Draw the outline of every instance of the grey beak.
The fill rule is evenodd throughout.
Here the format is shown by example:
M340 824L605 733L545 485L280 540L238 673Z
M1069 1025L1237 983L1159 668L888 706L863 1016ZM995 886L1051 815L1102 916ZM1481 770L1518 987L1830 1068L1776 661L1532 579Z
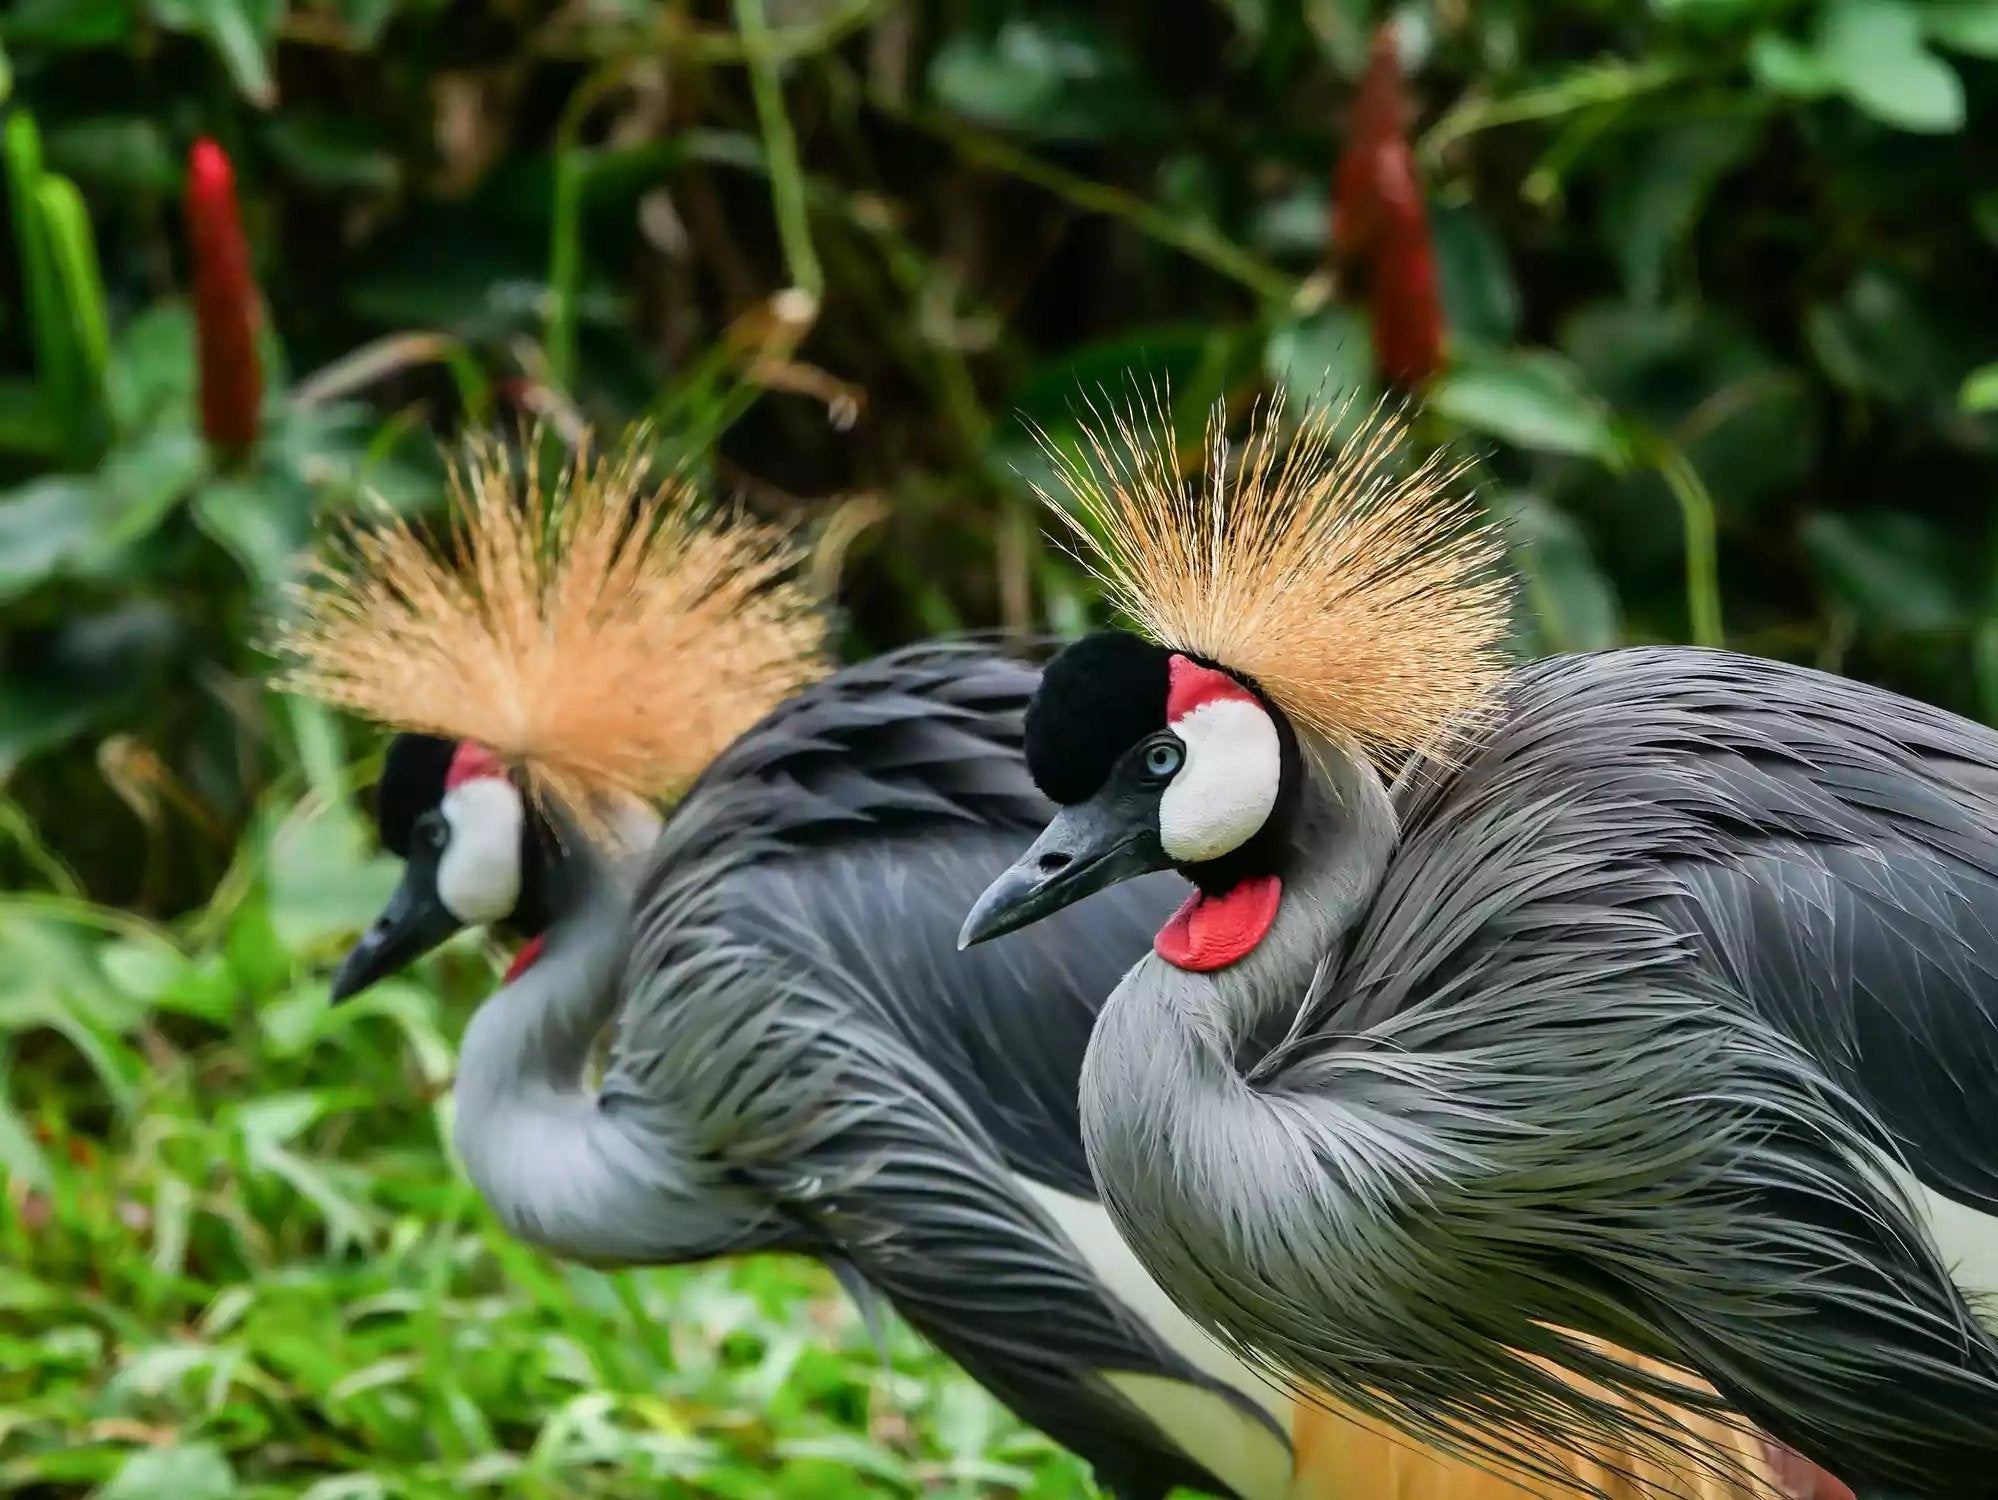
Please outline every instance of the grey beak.
M959 950L1026 926L1113 884L1167 867L1170 863L1160 847L1151 811L1157 802L1135 804L1122 797L1086 802L1062 809L1025 854L991 884L974 905L959 933Z
M343 960L332 981L331 999L336 1003L356 995L379 980L401 969L457 932L461 925L435 894L429 872L410 868L380 916Z

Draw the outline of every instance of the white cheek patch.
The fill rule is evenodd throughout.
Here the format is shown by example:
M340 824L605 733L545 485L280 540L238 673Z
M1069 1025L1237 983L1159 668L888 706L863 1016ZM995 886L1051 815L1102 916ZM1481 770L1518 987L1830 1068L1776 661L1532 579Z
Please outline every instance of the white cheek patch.
M463 924L473 926L490 924L511 915L519 899L521 883L521 847L525 813L518 789L502 777L482 777L466 780L448 790L439 806L450 833L437 867L436 884L439 900Z
M1185 762L1163 793L1160 808L1160 838L1165 852L1179 862L1198 862L1220 857L1240 847L1259 831L1275 806L1281 781L1281 749L1276 724L1258 703L1245 698L1215 698L1198 705L1169 726L1185 745Z

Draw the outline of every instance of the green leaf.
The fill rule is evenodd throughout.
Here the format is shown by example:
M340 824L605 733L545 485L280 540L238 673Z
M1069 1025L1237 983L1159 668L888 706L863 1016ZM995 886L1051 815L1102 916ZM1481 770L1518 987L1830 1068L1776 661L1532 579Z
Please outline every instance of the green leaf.
M1088 141L1130 134L1149 124L1157 115L1134 61L1101 28L1084 22L1013 19L1004 23L990 39L969 33L956 34L940 48L930 67L929 84L941 104L970 119L1038 139Z
M0 379L0 453L19 454L50 461L60 453L60 444L53 419L37 386L26 380Z
M1431 395L1430 407L1440 415L1463 426L1532 451L1595 458L1608 462L1616 460L1620 450L1605 407L1583 391L1572 367L1558 356L1542 351L1522 351L1461 361L1445 375Z
M6 36L18 49L32 48L54 52L114 46L126 41L132 33L135 7L127 0L14 0L7 11Z
M1773 31L1763 31L1754 38L1749 50L1751 71L1762 86L1774 92L1804 99L1823 98L1837 91L1838 79L1817 52Z
M1650 0L1650 9L1662 18L1704 25L1710 30L1739 27L1746 23L1782 12L1786 7L1786 0Z
M1546 651L1559 652L1595 650L1615 646L1622 636L1618 603L1613 587L1597 565L1584 535L1573 519L1535 494L1513 493L1499 497L1494 509L1504 518L1513 559L1525 586L1525 595Z
M96 475L96 488L103 501L103 522L94 544L99 548L121 547L151 535L195 487L207 470L208 459L204 444L191 428L174 426L157 429L111 453Z
M1932 632L1958 629L1968 621L1969 601L1959 548L1939 527L1924 518L1900 512L1876 511L1852 515L1821 513L1811 516L1802 531L1805 547L1828 586L1871 623L1909 631Z
M268 56L287 0L152 0L152 14L164 27L205 36L226 67L240 94L262 109L272 107L278 98Z
M1959 396L1959 407L1968 412L1979 413L1998 409L1998 363L1984 365L1973 371L1964 380Z
M80 374L79 355L63 304L61 277L39 205L44 175L40 134L35 120L26 110L16 110L6 122L4 136L7 184L21 280L24 286L29 326L45 407L67 442L72 436Z
M1989 245L1998 245L1998 191L1987 191L1978 194L1971 204L1971 217L1979 233Z
M121 430L130 431L164 417L179 417L184 421L191 414L197 377L194 320L186 303L169 300L150 307L127 323L115 344L108 383L113 419Z
M287 112L273 118L265 135L274 155L293 174L318 188L385 191L396 186L400 177L399 162L386 145L381 129L371 120L313 112Z
M1278 259L1315 262L1323 256L1328 242L1330 216L1329 195L1324 184L1315 181L1298 184L1282 195L1259 201L1252 212L1249 231L1250 244L1260 253Z
M359 817L344 803L321 806L311 817L292 817L274 835L269 851L270 919L282 942L296 948L364 929L384 907L399 877L399 862L382 854Z
M206 467L205 452L186 429L164 429L114 453L94 476L50 475L0 496L0 602L19 596L52 579L70 573L95 573L115 566L117 551L151 534L187 494Z
M1920 286L1878 266L1865 266L1855 275L1838 301L1814 305L1805 312L1804 328L1809 347L1832 380L1847 389L1877 396L1896 405L1953 402L1970 359L1959 357L1958 344L1965 330L1949 327L1946 312L1923 301Z
M109 355L109 336L104 287L96 247L95 236L81 194L68 178L45 173L37 191L37 204L50 245L79 366L78 401L88 405L87 416L93 421L101 415L104 377Z
M100 533L103 517L100 495L92 478L54 475L38 479L0 496L0 603L19 596L57 574Z
M339 8L353 40L363 46L371 44L396 9L396 0L339 0Z
M290 478L265 469L247 477L219 479L203 487L193 501L192 514L203 531L232 554L248 576L270 597L296 574L311 540L312 496Z
M1372 387L1372 349L1369 329L1361 315L1339 304L1329 304L1304 318L1283 323L1271 334L1265 349L1265 369L1270 378L1282 387L1295 413L1314 403L1334 410L1351 397L1362 396Z
M229 1462L220 1449L210 1443L191 1443L139 1450L129 1457L112 1480L97 1491L94 1500L227 1500L235 1491L235 1478Z
M143 689L159 680L164 665L181 643L179 623L159 603L138 600L107 611L68 618L49 637L21 642L21 649L0 677L0 782L19 764L64 743L125 710Z
M1448 334L1454 348L1481 345L1497 348L1510 344L1516 336L1519 317L1519 293L1503 242L1484 216L1474 209L1431 204L1430 221Z
M1991 0L1932 0L1922 9L1921 22L1928 36L1939 44L1973 56L1990 59L1998 58L1998 4Z
M51 1180L47 1161L23 1119L8 1103L6 1090L0 1087L0 1181L10 1181L29 1188L46 1190ZM6 1083L5 1075L0 1073L0 1084Z
M1886 123L1913 132L1949 132L1961 129L1966 114L1962 83L1955 71L1923 45L1921 12L1910 0L1831 0L1821 17L1815 48L1821 63L1853 104Z
M151 198L172 193L179 184L181 171L158 121L138 115L101 115L50 125L45 133L44 144L48 165L93 186Z
M1625 286L1635 301L1656 301L1662 289L1666 262L1687 236L1716 183L1750 154L1760 134L1760 117L1738 115L1688 119L1667 124L1642 138L1635 157L1609 179L1602 203L1602 240L1621 264Z

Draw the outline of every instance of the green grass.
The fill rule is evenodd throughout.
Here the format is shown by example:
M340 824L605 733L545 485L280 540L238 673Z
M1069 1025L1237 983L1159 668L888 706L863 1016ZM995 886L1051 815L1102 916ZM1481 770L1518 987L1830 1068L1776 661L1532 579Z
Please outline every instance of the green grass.
M1092 1495L1083 1466L1022 1426L898 1325L889 1327L886 1368L855 1312L819 1267L781 1257L611 1276L556 1263L508 1239L448 1157L451 1040L493 971L472 947L443 952L417 975L335 1009L326 1004L327 960L382 896L394 872L368 851L363 828L336 803L260 821L209 908L169 931L53 893L0 897L0 1428L0 1494L175 1500L292 1495L328 1500L477 1495L774 1497Z

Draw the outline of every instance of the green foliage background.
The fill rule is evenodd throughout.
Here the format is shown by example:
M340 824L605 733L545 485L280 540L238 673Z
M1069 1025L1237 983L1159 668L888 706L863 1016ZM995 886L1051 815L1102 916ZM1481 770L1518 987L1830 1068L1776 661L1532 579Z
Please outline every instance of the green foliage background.
M147 1495L627 1494L640 1471L700 1494L755 1495L779 1458L787 1494L1073 1493L1080 1475L897 1337L893 1377L814 1274L779 1265L610 1279L551 1268L506 1243L445 1165L436 1114L461 1001L487 981L462 952L358 1009L327 1013L321 974L386 877L345 808L349 751L337 725L263 696L254 637L314 527L373 489L404 508L435 502L435 436L528 410L609 427L649 414L667 450L764 512L822 524L852 498L870 502L841 585L853 654L968 624L1079 626L1094 609L1072 568L1039 536L1025 419L1063 438L1087 389L1159 383L1189 428L1215 399L1368 390L1367 325L1323 272L1329 175L1372 27L1394 20L1411 73L1453 353L1423 418L1426 436L1469 444L1487 501L1515 525L1525 651L1690 638L1824 665L1998 719L1998 318L1998 0L1057 0L744 0L709 6L616 0L14 0L0 17L0 95L34 118L52 189L54 270L20 254L21 203L0 246L0 876L0 1163L9 1181L0 1223L0 1492ZM199 441L179 189L187 145L209 133L232 153L270 322L264 439L244 465L218 464ZM68 309L75 358L51 360L46 321Z

